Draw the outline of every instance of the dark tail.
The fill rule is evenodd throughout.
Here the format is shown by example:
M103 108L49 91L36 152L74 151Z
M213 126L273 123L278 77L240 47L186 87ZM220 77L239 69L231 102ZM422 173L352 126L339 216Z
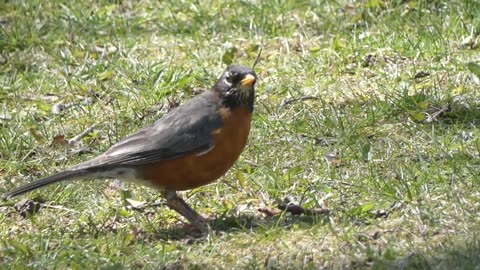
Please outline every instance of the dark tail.
M66 180L81 176L85 174L85 172L77 170L65 170L67 171L62 171L56 174L40 179L20 187L4 194L2 196L3 199L7 199L33 190L47 185Z

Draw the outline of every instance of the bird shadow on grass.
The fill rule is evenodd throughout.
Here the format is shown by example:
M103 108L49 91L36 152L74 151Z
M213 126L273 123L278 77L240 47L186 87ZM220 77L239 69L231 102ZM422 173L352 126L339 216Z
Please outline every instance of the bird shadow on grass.
M268 217L252 214L246 215L232 216L223 216L207 219L208 229L202 232L195 229L191 224L176 224L170 227L157 229L152 237L158 240L189 240L195 242L201 241L209 234L235 233L242 232L259 232L279 228L286 230L288 230L294 226L297 227L309 227L315 224L328 222L328 218L327 215L306 216L280 215L272 217Z

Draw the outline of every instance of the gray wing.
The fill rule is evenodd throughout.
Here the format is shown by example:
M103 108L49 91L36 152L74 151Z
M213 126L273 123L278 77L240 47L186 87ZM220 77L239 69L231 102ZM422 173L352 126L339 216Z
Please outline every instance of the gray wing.
M175 158L186 154L198 152L208 152L213 146L213 141L212 132L222 127L222 119L217 110L217 100L213 93L208 92L194 98L189 102L173 110L150 126L146 127L131 135L114 145L103 154L94 159L77 165L73 168L78 169L89 167L126 165L127 166L147 164L153 162Z

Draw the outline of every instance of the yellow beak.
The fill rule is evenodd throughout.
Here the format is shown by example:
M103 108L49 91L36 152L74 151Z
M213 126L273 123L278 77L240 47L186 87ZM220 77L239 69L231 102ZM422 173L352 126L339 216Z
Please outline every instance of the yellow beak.
M244 79L242 79L240 83L242 87L243 86L249 86L253 85L253 84L255 81L255 77L253 75L249 74L247 74Z

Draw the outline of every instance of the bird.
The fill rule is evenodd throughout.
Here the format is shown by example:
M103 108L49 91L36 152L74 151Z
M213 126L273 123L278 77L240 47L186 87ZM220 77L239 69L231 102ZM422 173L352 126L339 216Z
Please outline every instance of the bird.
M209 184L223 176L232 167L246 146L251 126L251 119L254 108L256 75L252 68L240 65L231 65L225 69L212 88L194 97L189 101L175 108L153 123L124 138L103 153L92 159L80 163L57 173L21 186L2 195L5 200L60 181L76 179L118 179L122 181L134 182L157 189L166 200L166 205L184 217L192 225L199 228L204 228L206 219L189 206L176 192L188 190Z

